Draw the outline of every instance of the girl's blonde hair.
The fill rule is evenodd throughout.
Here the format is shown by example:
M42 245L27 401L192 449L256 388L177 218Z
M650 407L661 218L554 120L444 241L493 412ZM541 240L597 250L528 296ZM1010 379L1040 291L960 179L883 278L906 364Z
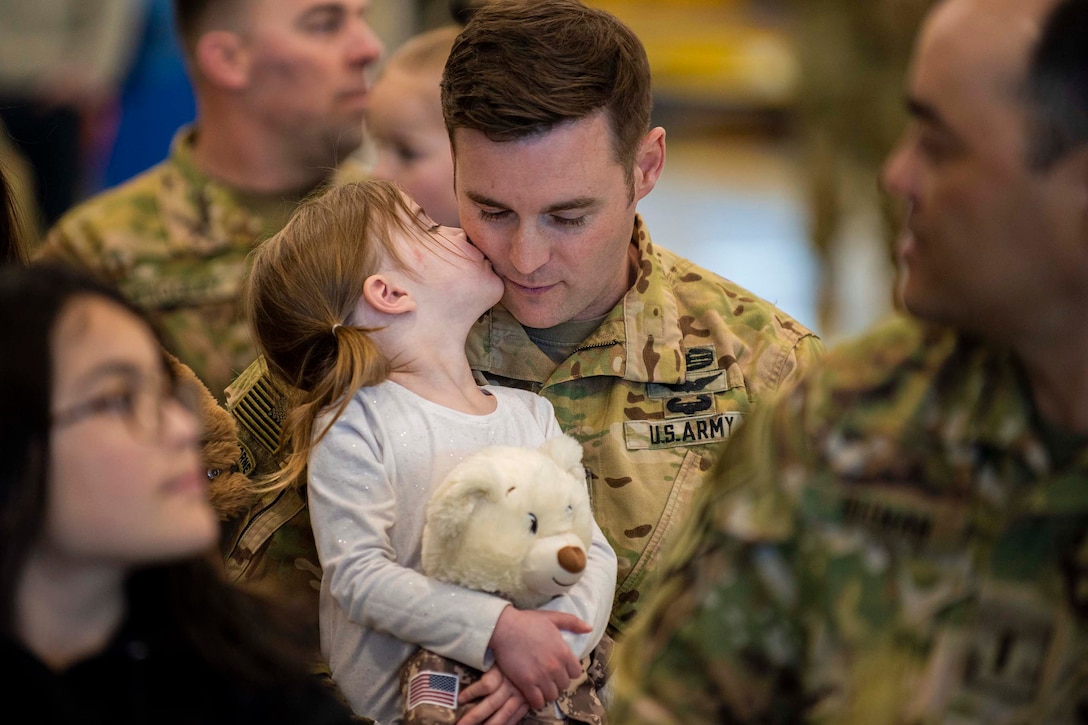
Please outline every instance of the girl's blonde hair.
M391 182L370 180L335 186L302 202L282 230L255 249L245 292L246 314L271 372L301 391L296 404L287 414L280 438L280 445L290 450L279 470L256 484L260 491L274 491L296 482L305 469L308 455L340 415L357 389L385 381L391 366L370 335L372 329L355 326L352 316L368 276L391 264L400 269L406 269L393 241L396 232L420 233L412 224L413 213L400 187ZM326 428L314 436L314 421L324 411L336 407Z

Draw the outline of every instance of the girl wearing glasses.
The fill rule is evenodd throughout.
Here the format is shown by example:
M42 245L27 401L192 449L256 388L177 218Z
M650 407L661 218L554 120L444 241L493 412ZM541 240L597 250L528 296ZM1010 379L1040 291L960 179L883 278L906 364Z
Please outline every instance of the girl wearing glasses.
M75 272L61 268L10 266L0 271L0 629L0 654L6 690L33 704L33 720L44 723L348 723L354 720L338 700L306 673L306 656L286 639L287 625L268 604L225 583L216 564L217 519L207 498L207 478L199 460L199 427L185 392L175 385L159 339L145 320L114 291Z

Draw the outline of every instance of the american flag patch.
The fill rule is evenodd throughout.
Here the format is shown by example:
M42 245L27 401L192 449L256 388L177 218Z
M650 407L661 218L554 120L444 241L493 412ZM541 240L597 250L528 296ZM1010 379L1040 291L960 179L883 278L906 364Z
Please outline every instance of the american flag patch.
M459 677L454 674L441 673L430 671L422 671L414 676L408 684L407 711L419 705L427 703L455 709L459 690Z

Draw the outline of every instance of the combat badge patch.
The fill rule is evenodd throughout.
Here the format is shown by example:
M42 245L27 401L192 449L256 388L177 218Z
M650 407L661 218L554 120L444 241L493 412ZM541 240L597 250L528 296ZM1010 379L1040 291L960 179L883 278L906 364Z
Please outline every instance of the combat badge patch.
M1035 701L1047 661L1054 656L1053 647L1061 648L1063 643L1055 641L1053 611L1046 603L1038 601L1028 593L1011 590L1007 592L995 589L983 591L979 606L979 616L969 644L962 681L963 689L985 701L995 701L1012 706L1022 707Z
M741 413L735 410L718 414L714 395L744 384L735 365L727 369L719 369L713 345L686 349L685 360L687 373L685 382L671 385L652 383L646 387L647 398L660 406L660 420L639 420L625 422L625 437L628 450L660 449L708 443L728 439L735 428L739 428Z

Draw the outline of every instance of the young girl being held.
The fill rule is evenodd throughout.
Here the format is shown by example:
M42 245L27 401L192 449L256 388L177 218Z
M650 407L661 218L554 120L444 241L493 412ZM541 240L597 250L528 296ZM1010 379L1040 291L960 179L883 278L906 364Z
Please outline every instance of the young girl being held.
M270 486L287 485L306 469L311 519L323 571L320 619L322 649L338 686L357 713L387 724L399 717L398 669L419 646L486 672L482 680L462 692L461 702L479 700L460 723L509 722L557 697L582 670L580 662L604 635L615 584L616 557L596 525L585 575L573 589L538 610L520 611L499 597L432 580L422 573L420 552L424 514L430 490L463 457L490 444L536 446L561 433L550 403L542 396L507 388L476 385L463 347L472 324L503 295L503 283L460 229L436 225L395 184L370 181L336 187L301 205L284 229L256 250L248 290L249 317L270 369L303 392L302 402L288 414L284 436L294 447Z

